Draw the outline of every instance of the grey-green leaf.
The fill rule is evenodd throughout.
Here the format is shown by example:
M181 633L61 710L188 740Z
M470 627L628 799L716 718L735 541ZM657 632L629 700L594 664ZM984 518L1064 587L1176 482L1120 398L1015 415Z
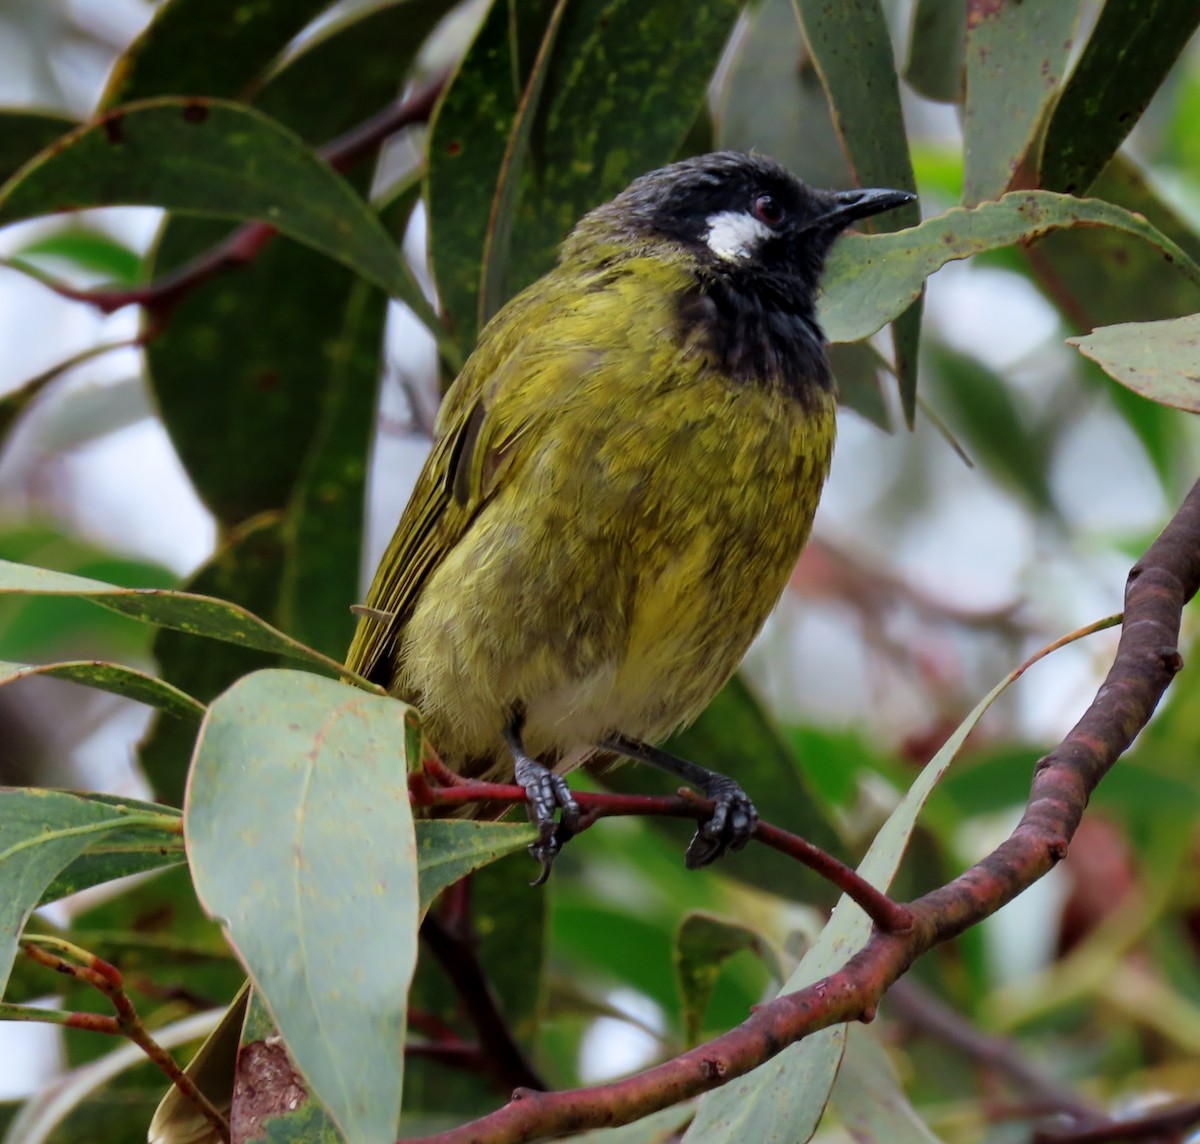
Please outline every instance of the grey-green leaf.
M0 899L0 992L8 980L22 928L55 877L94 843L119 829L129 826L131 817L145 817L110 804L61 791L30 789L0 789L0 883L5 887Z
M1067 62L1080 17L1081 0L1002 0L998 3L972 5L967 21L966 92L964 115L964 206L999 197L1007 188L1036 135L1045 110L1053 98Z
M823 1028L788 1048L758 1068L701 1098L698 1113L684 1139L687 1144L741 1144L748 1139L767 1144L804 1144L817 1129L830 1095L845 1046L846 1025ZM893 879L926 800L987 708L1025 669L1023 664L985 696L931 759L876 836L857 872L868 881L885 892ZM872 924L860 907L843 897L824 929L780 992L789 994L814 983L840 967L868 940Z
M204 714L204 705L176 687L139 670L120 664L101 661L70 661L46 664L26 664L0 660L0 686L22 679L40 675L70 681L139 701L161 709L179 718L198 721Z
M1181 318L1154 322L1127 323L1096 328L1088 335L1066 339L1086 356L1096 362L1113 378L1133 391L1156 402L1196 413L1200 412L1200 313Z
M124 589L103 582L37 567L0 560L0 594L67 596L87 599L109 609L159 626L287 656L318 668L340 674L343 669L339 663L298 642L238 605L210 597L161 589Z
M185 835L197 891L206 908L223 923L299 1067L348 1140L356 1144L391 1144L399 1117L407 994L415 962L419 908L416 843L407 791L407 707L392 698L372 696L318 676L273 669L246 676L213 702L201 730L185 802Z
M1183 249L1138 215L1101 200L1083 199L1043 191L1014 192L975 208L954 208L915 227L888 235L846 235L833 247L823 281L819 307L821 324L831 342L852 342L871 335L918 297L926 278L947 262L1032 239L1062 229L1092 226L1110 227L1137 236L1158 249L1164 257L1193 282L1200 286L1200 267Z

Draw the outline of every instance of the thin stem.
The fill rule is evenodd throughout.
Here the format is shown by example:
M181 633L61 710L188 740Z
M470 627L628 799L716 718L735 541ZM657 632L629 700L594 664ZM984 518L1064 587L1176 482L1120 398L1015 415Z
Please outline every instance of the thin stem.
M515 1086L541 1091L548 1086L534 1069L512 1033L478 960L472 935L466 932L461 922L450 924L431 911L422 924L420 935L450 979L479 1036L479 1046L490 1071L508 1088Z
M231 1140L229 1124L168 1052L154 1040L142 1022L124 988L122 975L115 966L101 958L62 939L43 935L30 935L21 945L24 954L40 965L93 987L108 999L116 1012L116 1018L85 1014L70 1015L75 1019L65 1022L73 1027L125 1036L139 1047L171 1081L199 1110L226 1144ZM61 950L80 964L50 952L49 948Z

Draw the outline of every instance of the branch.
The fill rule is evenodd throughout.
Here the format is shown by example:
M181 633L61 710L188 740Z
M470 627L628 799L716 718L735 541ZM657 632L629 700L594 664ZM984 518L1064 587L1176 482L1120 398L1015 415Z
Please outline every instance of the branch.
M1109 1122L1107 1117L1069 1090L1055 1085L1038 1069L1029 1063L1010 1039L981 1031L922 985L911 979L901 979L888 991L888 1013L896 1016L914 1031L936 1039L953 1048L964 1052L982 1066L1003 1075L1020 1087L1044 1110L1062 1113L1072 1118L1078 1126Z
M1182 661L1176 646L1183 606L1200 588L1200 486L1197 482L1174 518L1131 572L1127 583L1122 634L1113 666L1089 708L1059 746L1038 764L1025 814L1013 833L997 850L948 884L911 903L912 927L905 931L887 932L876 927L866 945L840 969L818 982L760 1007L739 1027L678 1057L620 1081L591 1088L549 1093L517 1090L508 1105L470 1124L420 1139L421 1144L509 1144L628 1123L719 1086L750 1071L806 1035L851 1020L871 1020L885 991L919 956L986 918L1050 870L1065 854L1091 792L1148 721Z
M1047 1129L1034 1134L1030 1144L1124 1144L1139 1140L1182 1139L1182 1134L1200 1122L1200 1101L1189 1101L1184 1103L1170 1104L1143 1114L1125 1119L1114 1119L1100 1125L1091 1125L1076 1129Z
M168 1052L151 1037L125 990L122 975L115 966L94 954L55 937L30 935L20 946L25 955L42 966L87 984L104 995L114 1007L116 1017L85 1013L67 1014L52 1010L48 1015L52 1023L125 1037L135 1043L201 1113L222 1141L227 1143L231 1140L229 1123ZM42 946L58 948L68 955L74 962L50 952Z
M164 322L177 302L198 286L227 269L253 262L262 248L277 232L268 223L254 222L238 227L222 240L189 261L149 283L129 288L76 288L40 273L34 274L40 282L64 298L89 303L106 316L129 305L142 305L152 319L151 328ZM317 152L335 171L344 172L375 151L384 140L404 127L428 121L448 78L443 75L406 98L388 106L323 146Z
M879 928L887 932L905 932L912 924L909 912L862 878L856 871L801 837L760 820L751 837L816 871L857 903ZM654 816L690 818L697 821L707 820L713 813L714 803L683 787L676 796L657 796L580 792L574 796L583 813L576 834L581 833L601 818L619 816ZM527 802L526 793L521 786L462 779L435 759L426 758L423 764L424 773L410 776L410 797L415 806L456 806L482 801L512 805Z
M481 1054L489 1072L506 1088L521 1087L541 1090L547 1087L516 1041L479 962L465 908L454 910L449 918L430 911L420 927L420 935L446 973L477 1032Z

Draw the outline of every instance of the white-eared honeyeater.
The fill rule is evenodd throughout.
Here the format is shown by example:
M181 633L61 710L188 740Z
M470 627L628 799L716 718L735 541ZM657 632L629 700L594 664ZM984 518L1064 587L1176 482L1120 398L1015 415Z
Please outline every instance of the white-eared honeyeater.
M911 200L902 190L812 190L770 159L722 151L679 162L640 177L616 198L585 216L563 243L557 267L513 299L488 324L440 410L433 447L371 586L346 664L420 709L429 741L449 767L465 776L520 783L540 836L530 849L546 871L580 815L562 774L598 753L615 753L661 767L701 788L717 805L688 848L688 866L701 866L746 842L757 820L753 804L737 783L659 750L653 744L696 717L734 670L779 597L806 540L830 462L835 432L834 388L814 301L826 253L847 224Z

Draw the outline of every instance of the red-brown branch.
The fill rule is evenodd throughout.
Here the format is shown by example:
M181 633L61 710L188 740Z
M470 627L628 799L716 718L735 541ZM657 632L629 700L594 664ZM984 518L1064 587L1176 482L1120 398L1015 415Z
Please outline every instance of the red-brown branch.
M889 932L905 931L911 926L910 912L860 877L854 870L798 835L760 821L751 837L819 873L859 905L879 928ZM679 817L702 821L713 815L714 802L685 789L675 796L657 796L580 792L574 796L583 813L577 832L581 833L601 818L621 816ZM513 805L527 801L523 787L462 779L434 758L424 760L424 774L414 774L410 780L410 797L417 806L456 806L479 802Z
M983 920L1041 877L1063 857L1093 789L1150 719L1166 687L1182 665L1177 644L1182 607L1200 589L1200 483L1196 484L1168 526L1130 573L1126 589L1122 634L1112 669L1083 717L1056 749L1039 762L1024 817L1010 837L992 854L949 883L910 904L912 927L900 933L875 929L866 945L837 971L817 983L762 1006L737 1028L676 1058L617 1082L585 1089L549 1093L518 1090L508 1104L482 1119L420 1140L420 1144L512 1144L595 1128L624 1124L717 1087L753 1069L803 1037L833 1024L872 1017L884 992L921 954Z

